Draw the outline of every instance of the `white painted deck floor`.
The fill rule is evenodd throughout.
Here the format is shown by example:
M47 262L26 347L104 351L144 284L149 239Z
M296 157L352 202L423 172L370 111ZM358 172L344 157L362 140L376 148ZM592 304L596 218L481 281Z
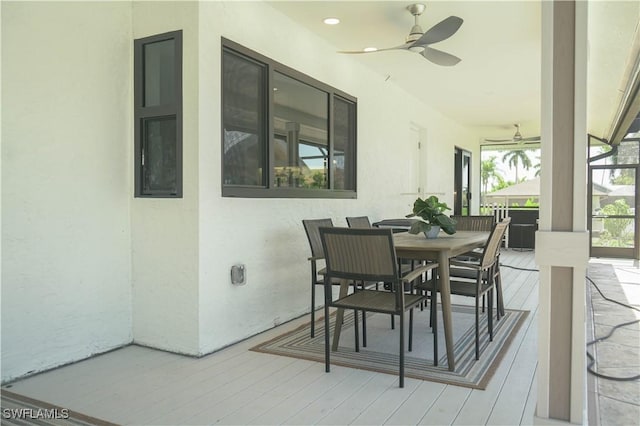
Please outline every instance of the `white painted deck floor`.
M533 424L536 397L538 273L502 267L506 308L528 310L530 314L516 336L486 390L476 390L407 378L404 389L399 389L397 376L334 366L328 375L321 363L248 351L250 347L309 321L305 316L200 359L191 358L133 345L77 363L40 374L3 386L14 392L95 417L121 424L290 424L365 425L464 424L470 425L489 424L498 425ZM503 250L502 264L522 268L535 268L533 253L510 250ZM453 303L469 303L464 297Z

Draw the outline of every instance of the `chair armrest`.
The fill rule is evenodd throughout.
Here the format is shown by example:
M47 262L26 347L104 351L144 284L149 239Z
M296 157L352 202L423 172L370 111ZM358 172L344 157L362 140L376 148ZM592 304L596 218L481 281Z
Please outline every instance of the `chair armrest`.
M316 256L312 256L308 258L309 261L313 261L320 260L324 259L324 257Z
M321 268L319 271L316 272L321 275L326 275L326 267Z
M411 271L402 277L402 281L405 282L411 282L422 275L423 273L436 268L439 266L437 263L429 263L431 264L424 265L417 268Z

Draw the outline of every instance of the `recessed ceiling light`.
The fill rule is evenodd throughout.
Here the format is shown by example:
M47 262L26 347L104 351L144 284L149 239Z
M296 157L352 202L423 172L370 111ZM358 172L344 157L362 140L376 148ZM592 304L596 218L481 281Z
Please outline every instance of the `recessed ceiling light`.
M333 17L327 17L329 18L325 18L323 22L328 25L336 25L340 23L340 19Z
M368 47L362 50L365 52L374 52L378 50L376 47Z

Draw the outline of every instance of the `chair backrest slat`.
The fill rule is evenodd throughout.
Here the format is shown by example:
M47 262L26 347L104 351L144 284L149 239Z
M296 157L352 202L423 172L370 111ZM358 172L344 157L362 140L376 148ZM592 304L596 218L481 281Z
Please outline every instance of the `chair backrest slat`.
M463 231L484 231L489 232L492 230L495 223L495 219L494 216L472 216L454 215L450 217L457 221L456 230Z
M324 253L319 231L319 228L324 227L333 227L332 219L312 219L310 220L302 220L303 224L311 249L311 253L313 257L324 258Z
M355 279L369 281L391 281L397 279L397 260L393 243L392 229L383 229L371 228L367 229L357 228L335 228L320 228L320 233L324 249L327 272L333 278Z
M366 216L360 216L358 217L347 217L346 220L349 227L350 228L370 228L372 227L368 217Z
M489 266L495 262L498 256L504 235L511 221L511 217L507 217L494 225L493 229L485 246L480 266L485 267Z

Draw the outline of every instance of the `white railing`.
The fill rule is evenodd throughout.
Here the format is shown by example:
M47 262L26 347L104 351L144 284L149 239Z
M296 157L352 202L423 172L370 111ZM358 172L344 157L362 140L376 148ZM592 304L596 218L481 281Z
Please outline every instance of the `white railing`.
M480 210L482 215L493 215L497 223L507 217L515 218L515 224L518 224L522 220L522 211L538 211L538 207L520 206L512 206L496 203L490 203L486 204L482 204ZM509 247L509 228L505 235L505 247ZM534 223L527 220L525 223ZM514 223L512 219L512 226Z
M495 219L496 223L501 221L505 218L509 216L509 206L504 205L496 203L492 203L488 204L482 204L480 207L481 214L486 215L493 215ZM504 236L504 247L507 248L509 247L509 227L507 229Z

